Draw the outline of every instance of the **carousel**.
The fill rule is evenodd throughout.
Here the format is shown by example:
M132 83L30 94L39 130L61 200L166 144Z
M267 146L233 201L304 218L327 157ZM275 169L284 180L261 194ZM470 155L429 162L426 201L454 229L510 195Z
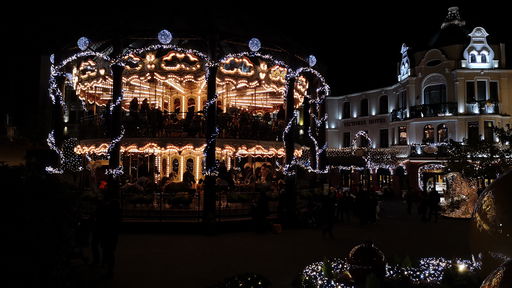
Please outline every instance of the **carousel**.
M104 168L104 175L111 175L124 183L135 183L143 176L153 183L184 183L193 187L206 182L208 177L224 177L225 171L229 171L228 182L237 184L276 182L288 175L293 175L299 166L316 173L326 173L325 156L326 151L325 126L327 118L324 101L329 92L329 87L320 73L313 69L317 59L312 56L286 63L279 60L279 53L264 54L259 40L253 37L245 47L233 44L228 51L240 51L219 56L216 48L208 47L209 53L181 47L185 41L173 38L169 31L162 30L156 39L134 40L130 45L121 47L105 42L95 44L85 37L79 38L77 50L51 56L50 96L56 116L48 140L49 146L57 153L59 161L46 169L49 173L65 173L71 157L77 164L76 170ZM298 131L308 139L311 162L298 161L302 153L302 147L297 141ZM78 139L78 144L72 148L76 155L68 157L62 153L66 139L74 137ZM67 127L72 125L71 115L75 115L76 134L66 133ZM261 173L262 167L270 168L271 173ZM76 160L78 155L82 156L81 164Z

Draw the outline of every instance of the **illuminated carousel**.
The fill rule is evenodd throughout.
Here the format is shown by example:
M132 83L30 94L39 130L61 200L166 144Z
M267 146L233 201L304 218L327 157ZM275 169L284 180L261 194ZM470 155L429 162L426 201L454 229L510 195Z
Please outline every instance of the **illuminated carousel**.
M235 185L285 181L287 177L294 175L298 165L313 173L327 173L325 158L326 151L325 130L326 115L324 100L330 90L321 74L312 68L317 61L313 55L295 62L294 69L287 63L277 60L279 55L261 54L261 42L256 37L249 41L249 50L219 56L216 44L207 43L208 53L171 44L185 42L173 38L169 31L163 29L155 40L135 41L124 48L116 44L94 43L84 37L79 40L76 52L51 57L50 95L54 108L53 130L49 133L48 144L57 153L59 161L46 169L49 173L65 173L67 169L81 170L103 168L104 174L122 183L135 184L143 176L153 183L184 183L194 189L204 188L205 194L197 197L203 197L204 205L213 207L216 193L219 178ZM307 140L310 159L299 161L303 149L296 139L299 134ZM69 147L65 147L72 136L77 136L79 144L72 147L76 155L68 155ZM71 114L79 117L75 135L67 129L72 126ZM74 112L70 102L73 97L81 108ZM229 179L224 179L227 170Z

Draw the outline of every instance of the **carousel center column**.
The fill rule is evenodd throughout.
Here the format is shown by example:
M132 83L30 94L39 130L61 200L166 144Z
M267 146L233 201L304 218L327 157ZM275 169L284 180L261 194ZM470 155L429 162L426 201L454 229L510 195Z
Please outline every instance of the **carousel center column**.
M203 221L206 233L215 233L216 209L216 181L217 175L216 154L216 138L218 133L216 120L217 116L217 112L216 77L218 68L217 65L209 65L207 73L207 102L205 107L204 107L206 115L206 146L204 151L205 159L205 165L203 173L205 176L203 214ZM215 41L210 41L210 58L213 62L215 58Z
M123 84L122 79L122 75L125 67L120 63L115 63L111 65L113 85L112 86L112 99L110 115L111 119L111 144L109 158L109 168L113 171L119 169L120 163L120 151L122 134L121 121L121 114L122 112L121 103L123 96L122 88ZM115 174L109 175L109 191L114 198L118 198L119 188L119 177Z

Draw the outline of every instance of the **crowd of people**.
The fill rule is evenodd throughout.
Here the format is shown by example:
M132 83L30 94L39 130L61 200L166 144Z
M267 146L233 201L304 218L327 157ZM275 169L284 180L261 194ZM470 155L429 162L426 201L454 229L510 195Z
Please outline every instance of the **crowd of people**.
M346 187L330 187L328 191L324 191L320 194L316 193L306 199L305 204L300 210L304 222L308 225L314 227L322 227L329 234L334 222L350 223L355 216L361 225L376 223L379 217L380 203L383 198L383 194L379 194L375 190L361 185L355 189L350 189Z
M398 211L391 212L385 210L387 206L383 205L385 199L393 200L394 192L388 187L383 187L382 191L377 191L371 187L360 186L351 188L345 187L331 187L326 191L313 193L306 197L303 205L299 210L299 215L302 221L306 226L320 228L324 237L334 237L332 230L335 223L340 223L349 224L352 222L362 225L377 223L379 219L386 216L386 213L395 213L402 214ZM441 211L440 200L440 195L436 190L426 191L422 191L417 194L410 190L401 195L401 199L406 205L406 214L417 218L423 222L437 222Z
M128 113L124 112L122 118L126 137L148 137L152 138L161 137L205 137L206 129L205 114L203 110L195 112L195 106L188 107L188 112L182 112L178 110L173 112L157 108L146 99L139 105L136 97L130 103ZM286 125L284 109L281 105L278 110L272 113L263 111L251 111L234 107L230 107L225 111L218 107L216 120L219 131L218 137L223 138L246 139L257 139L273 141L281 141L282 133ZM82 119L81 137L111 137L110 128L111 124L110 101L99 115L91 115Z

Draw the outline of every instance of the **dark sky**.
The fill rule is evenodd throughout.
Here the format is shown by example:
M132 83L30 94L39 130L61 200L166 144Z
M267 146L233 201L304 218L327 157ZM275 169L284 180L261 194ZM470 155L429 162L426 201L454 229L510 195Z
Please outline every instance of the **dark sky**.
M33 100L39 90L39 55L48 55L63 47L73 47L80 36L86 36L93 40L105 40L117 35L144 37L153 37L163 28L170 30L175 37L201 36L213 31L218 32L221 38L246 42L253 37L259 37L264 46L269 45L282 47L299 56L316 55L318 62L318 69L325 75L333 91L332 95L339 95L392 85L396 80L396 66L401 57L400 48L403 41L413 48L425 44L438 32L450 6L459 6L461 15L469 27L483 26L490 35L489 41L506 41L511 47L512 33L509 28L507 10L497 1L487 1L488 8L484 9L479 5L470 5L469 1L392 1L380 1L378 5L367 1L355 1L351 2L331 1L324 3L319 1L305 2L297 1L287 7L274 7L280 1L241 1L222 5L217 1L207 6L201 6L198 1L185 1L189 5L175 5L169 0L160 5L142 2L136 5L126 4L108 7L88 3L79 9L75 6L49 5L42 7L31 7L30 12L20 9L17 18L20 23L8 25L14 43L22 42L25 58L7 57L14 69L22 68L26 76L22 84L19 79L11 78L11 93L16 96L12 98L10 106L25 104L28 98ZM254 4L250 9L244 3ZM19 85L23 86L22 92L18 89Z

